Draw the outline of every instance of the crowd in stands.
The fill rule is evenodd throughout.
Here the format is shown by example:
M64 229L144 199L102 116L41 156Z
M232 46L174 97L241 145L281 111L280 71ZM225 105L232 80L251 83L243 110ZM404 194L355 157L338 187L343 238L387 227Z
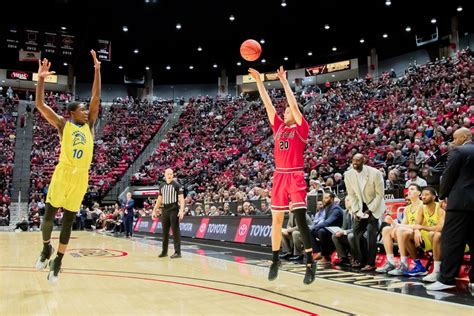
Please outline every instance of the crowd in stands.
M348 169L351 156L359 151L367 156L369 165L379 168L384 176L387 189L403 189L413 182L420 184L435 184L439 180L435 175L446 159L449 143L455 130L463 125L474 130L474 100L472 96L472 77L473 65L471 51L459 51L456 57L437 60L424 65L413 65L398 79L393 72L386 72L378 79L366 78L328 84L321 88L306 87L299 97L315 99L306 110L305 116L311 127L305 159L305 166L310 194L329 190L343 196L345 191L343 173ZM270 190L273 165L273 143L268 121L262 105L257 102L249 104L242 117L234 117L236 103L210 100L201 102L190 102L177 127L170 131L155 153L132 179L134 184L154 184L166 166L176 170L178 177L186 182L194 203L241 201L268 196ZM281 116L285 103L277 91L270 91ZM237 108L246 108L238 103ZM224 128L233 119L230 127Z
M158 131L168 115L173 111L173 105L169 102L152 102L129 99L127 98L123 102L113 104L105 116L105 124L102 137L95 141L94 158L91 168L90 177L91 182L96 186L99 195L103 195L108 189L120 179L129 167L148 144Z
M9 207L11 202L11 186L12 182L15 147L15 140L16 136L15 132L18 114L17 111L17 103L12 98L8 97L0 102L0 225L9 225L10 219L10 211Z

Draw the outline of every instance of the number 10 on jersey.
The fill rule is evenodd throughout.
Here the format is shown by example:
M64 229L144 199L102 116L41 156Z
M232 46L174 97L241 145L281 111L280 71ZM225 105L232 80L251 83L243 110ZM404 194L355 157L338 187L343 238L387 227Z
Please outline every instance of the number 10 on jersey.
M79 150L75 149L73 151L73 158L77 158L78 159L82 158L83 154L83 150Z

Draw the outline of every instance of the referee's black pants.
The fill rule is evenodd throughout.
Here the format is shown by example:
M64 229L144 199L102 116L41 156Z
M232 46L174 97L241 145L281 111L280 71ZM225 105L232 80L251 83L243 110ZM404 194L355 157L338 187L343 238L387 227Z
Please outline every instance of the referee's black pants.
M181 245L180 231L178 213L179 208L177 204L172 205L168 206L165 205L163 209L161 219L162 217L163 238L162 253L166 254L168 250L170 227L173 231L173 237L175 253L181 254L180 243Z
M456 278L459 272L460 267L463 262L464 253L466 244L468 244L470 249L470 257L471 267L469 275L470 281L472 284L474 280L474 211L452 211L446 211L446 216L441 235L441 273L438 281L445 284L452 285L456 285Z

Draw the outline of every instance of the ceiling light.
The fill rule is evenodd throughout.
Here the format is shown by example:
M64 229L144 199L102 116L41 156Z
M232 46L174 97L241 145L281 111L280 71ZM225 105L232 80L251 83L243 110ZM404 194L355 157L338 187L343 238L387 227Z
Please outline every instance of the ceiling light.
M438 21L434 18L432 18L431 21L432 24L434 24Z
M260 42L260 44L265 44L265 40L263 39L261 39Z
M182 25L179 23L176 24L176 29L179 30L182 28Z
M62 30L66 30L66 27L64 26L61 27Z
M197 49L198 51L202 51L202 47L199 46Z
M234 15L230 15L229 19L230 21L234 21L235 19Z
M386 0L385 3L386 6L390 6L391 5L391 1L390 0Z
M284 7L286 7L287 6L286 1L287 0L282 0L281 6Z
M122 28L123 32L128 32L128 27L127 26L123 26Z
M118 66L119 69L123 69L123 66L121 65Z
M332 47L332 51L337 51L337 47L333 46L335 47Z
M288 57L285 56L284 59L286 61L288 61Z
M213 68L217 68L218 66L219 65L215 64L214 63Z
M63 63L64 66L68 66L68 63L66 62Z
M312 51L310 51L306 54L309 56L312 56L313 55Z
M463 7L462 6L458 6L457 9L458 13L459 12L463 11Z
M136 54L140 53L139 52L138 48L137 50L136 48L133 52Z
M150 70L150 67L148 66L145 67L146 70Z
M241 66L241 62L240 61L236 63L237 66Z
M330 28L329 24L325 24L324 27L324 29L329 30Z
M271 86L271 83L267 83L268 86Z
M194 69L194 66L190 65L189 68L190 70Z
M384 33L383 36L383 38L388 38L388 34L386 33Z
M168 64L166 67L166 70L170 70L171 68Z
M262 63L266 63L266 59L262 59L261 61Z
M361 42L362 44L365 42L364 38L361 38L360 40L360 44Z

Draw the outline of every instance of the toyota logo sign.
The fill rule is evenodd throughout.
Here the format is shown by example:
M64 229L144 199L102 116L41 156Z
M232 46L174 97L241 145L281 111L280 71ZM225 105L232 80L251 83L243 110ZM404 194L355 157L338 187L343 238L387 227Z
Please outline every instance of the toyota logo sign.
M245 235L248 229L248 226L245 224L244 224L240 226L239 229L238 234L241 236Z

